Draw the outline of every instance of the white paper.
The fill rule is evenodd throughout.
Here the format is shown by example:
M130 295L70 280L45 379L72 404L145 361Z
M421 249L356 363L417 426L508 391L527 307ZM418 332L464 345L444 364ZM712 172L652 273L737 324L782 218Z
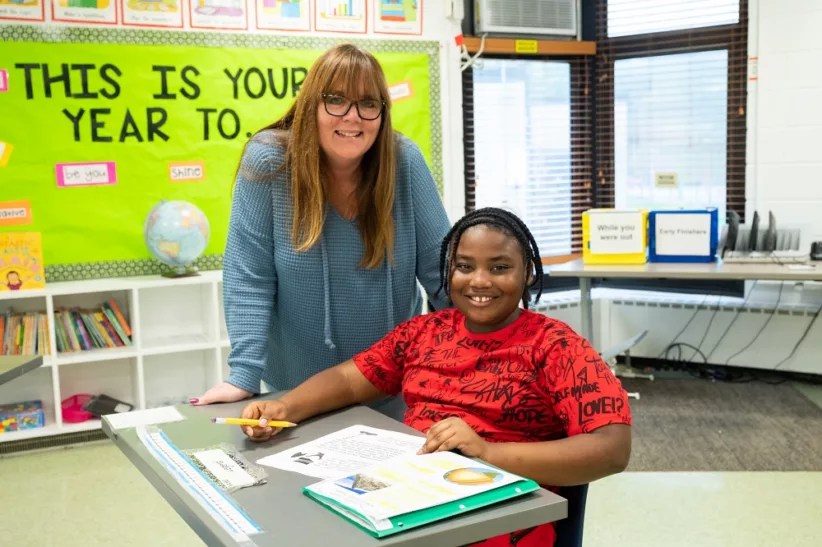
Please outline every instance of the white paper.
M605 212L591 211L589 215L589 249L592 254L630 254L644 252L645 248L643 237L644 226L643 221L643 215L641 211L609 211Z
M404 454L415 454L424 445L424 437L369 427L362 425L355 425L287 450L257 460L258 464L324 479L336 478L374 463L380 462Z
M670 214L658 213L655 217L655 250L657 255L686 256L699 256L704 257L710 255L711 231L711 215L704 213L674 213Z
M107 415L105 417L113 429L121 429L145 425L150 425L184 420L186 418L173 406L155 408Z
M258 481L246 471L233 459L224 451L218 448L194 452L193 457L203 464L216 478L230 489L246 487L254 484Z

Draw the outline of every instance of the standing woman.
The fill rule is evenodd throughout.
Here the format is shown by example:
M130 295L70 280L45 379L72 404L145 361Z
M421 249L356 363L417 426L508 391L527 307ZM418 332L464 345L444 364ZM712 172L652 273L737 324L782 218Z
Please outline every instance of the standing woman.
M423 286L437 309L446 304L437 298L439 246L450 225L431 174L417 145L392 129L390 103L385 76L375 57L360 48L346 43L328 50L312 66L294 103L283 117L255 135L246 145L236 177L223 272L225 317L231 342L229 378L189 402L197 404L238 401L259 392L261 378L272 390L291 389L316 373L345 360L372 345L396 325L420 313L422 300L417 281Z

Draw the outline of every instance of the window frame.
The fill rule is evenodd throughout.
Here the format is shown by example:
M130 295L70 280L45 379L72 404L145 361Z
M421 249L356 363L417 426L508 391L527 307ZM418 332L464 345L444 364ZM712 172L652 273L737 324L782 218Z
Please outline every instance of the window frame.
M541 260L543 265L557 264L581 257L582 243L582 232L581 213L592 206L591 186L592 174L592 129L591 96L587 93L593 62L593 56L487 54L482 57L490 59L565 62L569 63L570 77L571 157L570 162L572 206L571 225L571 253L560 255L542 255ZM465 194L465 213L476 209L476 194L475 189L476 171L474 141L474 101L473 68L469 67L462 72L464 184ZM544 279L544 292L578 288L578 281L566 278L551 278L547 274Z
M740 0L739 21L733 24L607 38L607 0L582 3L582 40L596 40L595 55L553 55L483 54L487 58L502 59L566 61L571 63L571 115L572 241L571 254L560 256L541 256L542 264L547 265L564 262L581 257L582 243L581 212L591 207L614 207L614 100L613 85L601 85L602 81L613 82L615 59L723 49L728 51L728 90L726 150L726 210L737 210L744 223L745 213L746 139L748 32L748 0ZM465 213L476 207L474 145L473 68L462 71ZM594 286L602 286L708 294L742 295L744 282L658 281L601 280L593 279ZM545 275L546 291L577 288L577 281L565 278L553 279Z
M726 108L726 171L725 210L736 210L744 223L745 218L747 81L748 35L748 0L739 0L739 22L732 24L613 37L607 36L607 0L595 0L585 19L588 29L598 41L594 72L597 82L611 82L611 85L593 85L595 121L593 125L593 172L597 174L593 181L592 194L593 207L614 207L616 190L615 183L614 90L614 62L625 59L726 49L728 53L727 77L728 101ZM594 280L593 286L705 294L721 294L740 296L744 293L744 282L731 281L637 280Z

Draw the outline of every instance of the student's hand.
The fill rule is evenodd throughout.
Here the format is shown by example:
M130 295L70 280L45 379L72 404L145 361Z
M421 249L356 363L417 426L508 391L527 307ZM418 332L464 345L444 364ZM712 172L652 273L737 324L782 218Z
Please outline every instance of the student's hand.
M206 393L199 397L190 399L189 403L196 406L217 403L226 403L239 401L247 398L253 395L253 393L240 388L226 382L222 382L209 389Z
M244 418L257 419L264 418L269 421L274 420L287 420L287 407L281 400L268 400L266 401L255 401L248 404L243 410L240 417ZM243 426L243 431L252 441L259 442L267 441L280 432L281 428L276 428L268 426L264 427L256 427Z
M457 449L464 455L470 457L483 458L489 444L481 438L469 425L460 418L450 417L435 424L427 431L425 443L417 454L424 454L439 451L447 451Z

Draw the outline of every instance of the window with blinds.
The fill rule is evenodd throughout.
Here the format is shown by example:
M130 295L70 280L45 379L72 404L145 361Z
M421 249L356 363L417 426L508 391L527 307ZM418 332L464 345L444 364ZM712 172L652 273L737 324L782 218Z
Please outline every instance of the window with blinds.
M593 17L597 44L594 93L594 205L600 207L690 208L717 207L721 214L720 224L724 224L727 210L735 210L745 219L745 173L748 15L747 0L595 0ZM742 294L741 282L655 281L646 279L640 283L610 279L596 285L701 293Z
M727 208L744 215L745 197L745 117L747 94L747 0L596 0L595 19L597 42L595 101L595 204L601 207L691 208L718 207L723 223Z
M596 57L484 56L463 73L463 109L466 210L492 205L510 208L523 218L535 235L544 263L561 262L581 252L581 213L592 207L718 207L724 214L730 208L744 216L747 65L747 0L595 0L583 3L584 36L597 38Z
M588 72L586 61L578 59L484 58L463 73L466 197L466 210L490 206L502 207L514 211L529 226L540 249L544 262L550 262L581 251L581 212L590 207L591 154L590 107L581 95Z
M608 13L607 32L609 38L633 35L734 24L739 23L739 0L607 0Z

